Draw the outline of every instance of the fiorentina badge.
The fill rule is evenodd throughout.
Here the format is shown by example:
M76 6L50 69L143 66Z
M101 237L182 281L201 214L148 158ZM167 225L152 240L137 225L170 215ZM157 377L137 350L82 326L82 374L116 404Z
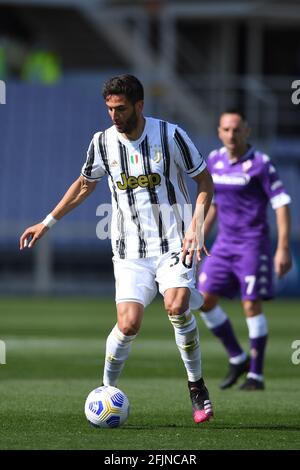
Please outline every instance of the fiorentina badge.
M252 167L252 161L250 160L245 160L247 161L243 162L242 167L243 171L246 172Z

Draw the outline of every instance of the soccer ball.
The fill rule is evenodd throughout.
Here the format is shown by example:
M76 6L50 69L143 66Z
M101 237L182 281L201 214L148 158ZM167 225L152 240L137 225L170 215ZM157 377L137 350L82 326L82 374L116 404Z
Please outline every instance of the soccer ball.
M115 387L111 386L101 386L91 391L87 397L85 404L85 414L88 421L94 426L102 428L113 428L121 426L125 422L129 415L129 402L127 397L122 391Z

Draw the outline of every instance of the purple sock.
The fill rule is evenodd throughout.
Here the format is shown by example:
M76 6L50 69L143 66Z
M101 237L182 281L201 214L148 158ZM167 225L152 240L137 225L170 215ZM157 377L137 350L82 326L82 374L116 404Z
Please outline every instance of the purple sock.
M243 350L240 345L235 335L231 324L228 318L227 320L220 325L211 329L214 335L218 337L222 342L230 358L237 356L243 353Z
M267 335L259 337L250 339L250 353L251 357L250 364L250 368L249 372L256 373L254 374L262 375L263 373L263 368L264 356L267 339Z

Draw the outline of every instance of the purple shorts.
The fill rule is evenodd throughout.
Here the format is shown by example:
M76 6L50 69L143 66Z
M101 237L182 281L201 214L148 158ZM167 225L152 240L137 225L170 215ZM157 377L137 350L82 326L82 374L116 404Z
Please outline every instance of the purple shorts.
M231 298L239 294L242 300L246 300L269 299L273 297L273 288L272 284L273 270L273 263L270 242L268 238L244 241L233 244L223 239L217 239L212 248L210 257L206 257L200 267L197 280L197 287L200 292L205 292Z

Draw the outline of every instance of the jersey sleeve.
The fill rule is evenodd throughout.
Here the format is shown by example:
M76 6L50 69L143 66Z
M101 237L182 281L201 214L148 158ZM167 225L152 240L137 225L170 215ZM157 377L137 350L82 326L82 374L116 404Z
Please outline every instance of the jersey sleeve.
M174 137L174 143L175 159L180 168L190 177L194 177L203 171L206 167L206 163L203 157L197 149L187 134L182 129L177 126L175 129L173 139Z
M262 174L262 184L264 189L269 199L273 209L275 210L280 207L288 204L292 201L286 191L275 167L267 155L263 155L263 160L264 164Z
M96 181L96 182L100 181L106 172L97 144L97 134L95 134L88 148L86 160L81 170L81 174L89 181Z

